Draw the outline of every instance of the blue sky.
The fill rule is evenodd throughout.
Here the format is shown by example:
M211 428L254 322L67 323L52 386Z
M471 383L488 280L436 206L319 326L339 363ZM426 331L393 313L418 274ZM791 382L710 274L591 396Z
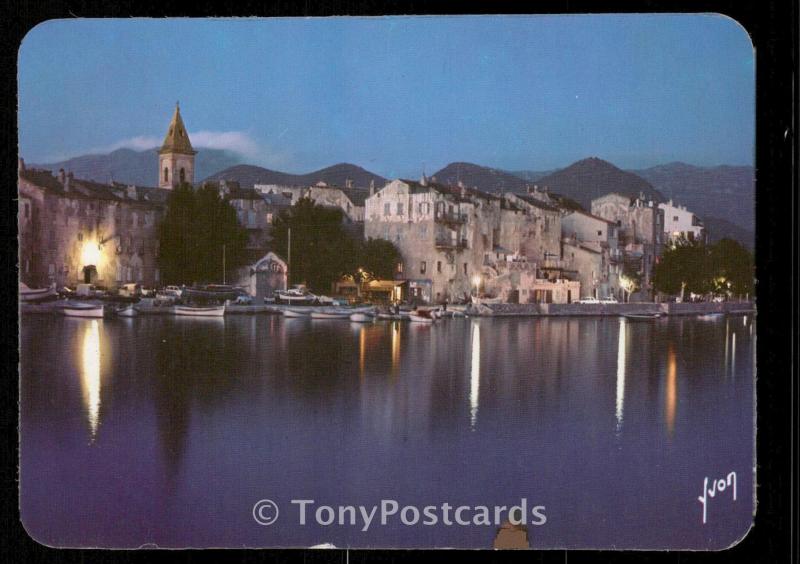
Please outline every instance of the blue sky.
M42 23L27 34L19 51L20 154L32 163L123 147L146 148L160 143L177 99L195 147L225 148L238 152L246 162L292 172L306 172L342 161L351 162L388 177L431 172L453 161L468 161L499 168L541 170L562 167L587 156L600 156L624 168L638 168L677 160L699 165L752 164L754 149L754 53L747 33L733 20L718 15L427 17L289 19L176 19L56 20Z

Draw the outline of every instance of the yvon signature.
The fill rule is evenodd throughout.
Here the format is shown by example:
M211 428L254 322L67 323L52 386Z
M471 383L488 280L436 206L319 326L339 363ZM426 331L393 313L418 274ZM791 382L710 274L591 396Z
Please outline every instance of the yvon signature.
M737 498L737 479L736 472L732 471L724 478L711 480L709 485L709 478L705 476L703 487L703 494L697 498L702 506L702 523L706 525L707 519L707 511L709 498L713 498L727 489L732 487L732 498L735 502Z

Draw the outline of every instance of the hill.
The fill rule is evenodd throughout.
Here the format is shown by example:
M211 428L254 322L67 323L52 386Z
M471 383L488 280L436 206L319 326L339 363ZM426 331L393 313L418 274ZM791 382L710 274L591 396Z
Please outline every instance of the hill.
M386 183L386 179L355 165L347 163L341 163L306 174L293 174L276 171L252 165L237 165L220 171L205 178L204 180L217 181L222 179L238 181L242 187L251 187L255 184L270 184L306 186L322 181L330 185L345 186L347 180L351 180L356 188L368 188L372 180L375 184L377 190Z
M526 186L530 183L523 179L508 172L465 162L453 162L431 176L438 182L451 185L457 185L459 180L469 187L476 187L480 190L493 193L505 191L522 192L526 191Z
M565 168L540 178L535 182L540 186L546 186L549 190L570 198L578 202L587 209L591 209L591 200L612 192L616 192L631 196L638 196L641 192L647 197L658 202L666 201L665 196L644 179L637 175L620 169L608 162L595 157L591 157L576 162Z
M754 232L743 228L725 219L711 216L707 216L703 218L704 225L709 235L709 242L716 242L724 238L734 239L752 251L755 247L755 239Z
M123 148L107 154L93 154L80 156L58 162L42 164L30 164L31 167L47 169L56 172L61 168L73 172L76 177L106 183L113 179L114 181L143 186L152 186L157 183L158 157L155 149L139 151ZM240 156L225 150L202 148L196 156L195 179L203 178L219 170L227 168L241 162Z
M749 166L731 166L699 167L683 163L676 162L640 170L632 171L647 180L668 198L672 199L703 217L723 218L748 232L755 232L755 197L754 168Z

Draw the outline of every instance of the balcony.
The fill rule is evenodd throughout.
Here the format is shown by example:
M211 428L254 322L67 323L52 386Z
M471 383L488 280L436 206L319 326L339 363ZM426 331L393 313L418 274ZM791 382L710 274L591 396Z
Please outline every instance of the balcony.
M467 220L467 214L463 214L458 212L436 211L435 214L435 221L448 224L464 224Z
M435 240L435 248L442 250L459 250L466 249L468 246L467 239L459 239L445 238L437 237Z

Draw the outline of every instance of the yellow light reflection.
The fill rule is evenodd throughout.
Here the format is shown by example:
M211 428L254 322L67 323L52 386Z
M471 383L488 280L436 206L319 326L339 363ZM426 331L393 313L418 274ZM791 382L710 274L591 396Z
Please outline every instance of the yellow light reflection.
M91 434L91 442L95 439L99 424L100 398L101 383L100 374L100 334L98 320L91 320L84 335L82 348L81 383L84 403Z
M674 429L677 398L677 365L675 352L671 343L668 350L667 368L666 390L665 401L665 417L668 435L671 439Z
M365 328L362 325L359 329L359 375L361 380L363 380L364 374L365 362L366 340Z
M626 335L627 323L625 318L620 318L619 334L618 341L617 375L616 386L616 409L617 431L621 430L622 426L624 410L625 376L626 364L626 346L627 342Z
M480 325L477 323L472 323L471 357L470 390L470 427L474 429L476 423L479 404L480 366Z
M399 323L394 321L393 320L391 328L392 333L391 342L391 354L392 372L392 376L395 376L399 365L401 337Z

